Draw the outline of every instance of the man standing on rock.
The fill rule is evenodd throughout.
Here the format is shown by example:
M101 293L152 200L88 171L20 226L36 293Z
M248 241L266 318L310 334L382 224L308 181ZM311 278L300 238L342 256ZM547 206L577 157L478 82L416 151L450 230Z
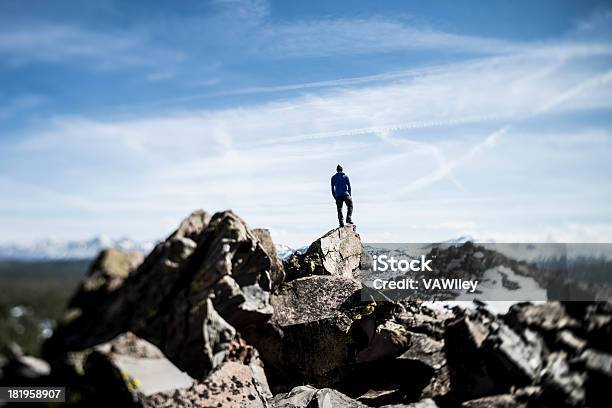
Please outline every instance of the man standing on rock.
M353 204L351 196L351 187L349 178L343 171L342 166L338 164L336 168L337 172L331 179L331 186L332 194L336 202L339 223L340 227L344 227L344 222L342 210L343 203L346 203L347 209L347 216L346 220L347 224L352 224L351 215L352 217Z

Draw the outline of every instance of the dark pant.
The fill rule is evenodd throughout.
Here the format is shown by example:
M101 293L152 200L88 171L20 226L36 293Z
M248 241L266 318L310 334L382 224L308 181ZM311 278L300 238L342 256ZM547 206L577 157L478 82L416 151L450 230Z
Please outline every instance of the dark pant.
M344 196L336 197L336 203L338 218L340 225L343 225L344 221L343 220L343 216L342 209L343 203L346 203L347 209L347 222L352 224L352 220L353 202L351 196L347 195L348 196Z

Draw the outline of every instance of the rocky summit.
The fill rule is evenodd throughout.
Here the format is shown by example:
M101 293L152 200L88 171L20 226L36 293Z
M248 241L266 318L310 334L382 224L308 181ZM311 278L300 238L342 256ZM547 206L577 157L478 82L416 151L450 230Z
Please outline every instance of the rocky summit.
M68 405L109 407L394 407L398 408L473 407L609 407L606 392L612 381L612 302L577 302L517 303L505 315L494 314L483 305L434 309L414 300L383 301L361 286L358 271L368 259L354 225L331 230L315 241L303 254L295 253L284 262L279 259L268 230L253 229L230 210L213 215L198 210L187 217L170 236L144 257L117 249L103 251L93 263L51 338L43 345L43 360L23 355L17 348L4 358L0 385L66 385ZM450 269L456 258L440 254L437 267ZM459 253L476 251L470 242L458 247Z

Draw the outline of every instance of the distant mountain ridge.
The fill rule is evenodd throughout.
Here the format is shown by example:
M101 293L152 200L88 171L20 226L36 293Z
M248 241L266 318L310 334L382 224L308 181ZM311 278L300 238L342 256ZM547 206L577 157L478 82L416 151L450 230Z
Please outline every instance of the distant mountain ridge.
M140 252L146 255L152 250L156 243L153 241L137 241L126 237L115 239L105 236L97 236L90 239L84 240L62 240L49 238L36 241L29 243L14 243L0 244L0 260L28 260L41 261L46 260L91 259L98 255L101 250L112 247L116 247L128 251ZM283 244L277 244L275 245L279 258L285 259L295 252L303 252L308 248L305 246L295 249Z
M0 259L31 260L86 259L94 258L101 250L112 247L117 247L129 251L134 251L148 254L153 248L156 242L148 241L136 241L125 237L117 239L113 239L105 236L99 236L84 240L69 240L47 239L40 240L30 243L18 243L0 244Z

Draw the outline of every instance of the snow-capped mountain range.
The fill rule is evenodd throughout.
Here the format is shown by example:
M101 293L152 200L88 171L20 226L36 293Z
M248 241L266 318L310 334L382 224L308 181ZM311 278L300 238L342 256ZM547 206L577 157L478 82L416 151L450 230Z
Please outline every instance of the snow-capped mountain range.
M101 250L112 247L117 247L125 250L142 252L146 254L150 252L154 246L156 242L144 241L135 241L128 238L112 239L105 236L99 236L86 240L70 240L46 239L28 243L18 243L0 244L0 259L31 260L79 259L90 259L96 256Z
M69 241L49 238L28 243L16 243L0 244L0 260L50 260L73 259L93 259L101 250L112 247L117 247L124 250L140 252L146 255L152 250L156 243L152 241L136 241L125 237L118 239L114 239L104 236L100 236L85 240L71 240ZM295 252L304 252L307 248L307 246L295 249L283 244L276 244L276 248L278 255L281 259L285 259Z

